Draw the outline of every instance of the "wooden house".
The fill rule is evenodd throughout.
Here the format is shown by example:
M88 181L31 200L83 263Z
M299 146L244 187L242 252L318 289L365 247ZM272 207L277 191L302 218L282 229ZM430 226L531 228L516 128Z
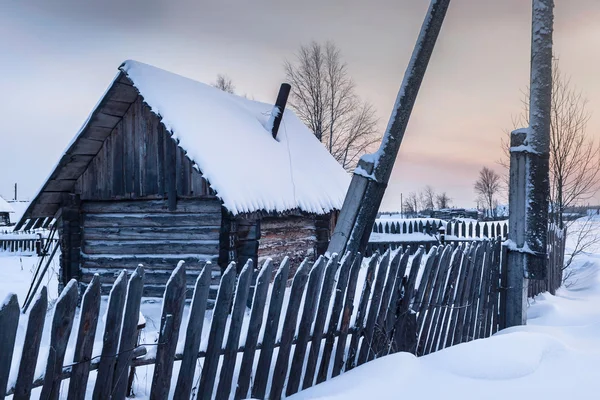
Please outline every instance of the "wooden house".
M5 226L10 225L11 220L10 218L10 214L15 212L14 210L9 203L0 196L0 226Z
M207 261L212 261L214 277L232 260L241 265L248 259L259 260L270 257L277 262L287 255L296 263L304 257L324 253L334 225L336 212L341 208L349 182L348 175L290 109L282 113L271 105L239 97L187 78L135 61L127 61L120 66L117 75L65 152L16 227L26 229L47 225L53 219L60 237L60 280L63 284L73 277L86 284L97 272L106 290L122 268L131 269L140 264L145 266L147 295L160 295L172 270L180 260L185 260L191 286L194 275Z

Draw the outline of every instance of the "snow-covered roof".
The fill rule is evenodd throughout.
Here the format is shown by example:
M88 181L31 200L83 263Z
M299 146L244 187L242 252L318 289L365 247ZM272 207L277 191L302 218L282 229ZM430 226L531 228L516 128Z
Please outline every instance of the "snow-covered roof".
M173 135L222 200L225 207L234 214L261 210L275 212L297 209L312 213L325 213L335 209L341 209L350 179L347 173L291 110L286 108L276 141L272 136L268 124L273 106L227 93L213 87L146 64L134 61L126 61L120 68L131 80L153 112L162 117L162 122Z
M0 196L0 213L13 213L15 212L12 206L5 200Z

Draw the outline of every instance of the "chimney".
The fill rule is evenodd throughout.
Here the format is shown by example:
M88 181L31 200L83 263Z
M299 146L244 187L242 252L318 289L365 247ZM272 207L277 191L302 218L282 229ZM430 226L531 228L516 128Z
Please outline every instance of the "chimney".
M276 102L273 109L271 118L273 122L272 125L272 130L271 130L273 138L276 139L279 128L283 115L289 94L291 89L291 85L287 83L282 83L278 94Z

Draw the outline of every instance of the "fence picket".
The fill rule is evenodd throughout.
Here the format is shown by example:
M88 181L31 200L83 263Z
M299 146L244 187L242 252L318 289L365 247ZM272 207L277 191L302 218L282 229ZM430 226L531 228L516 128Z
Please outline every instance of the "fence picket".
M47 297L47 290L44 285L36 298L30 311L17 378L13 396L13 400L26 400L30 398L35 371L41 342L47 309L48 302ZM10 365L10 363L5 364L1 360L0 365ZM0 383L0 389L7 386ZM0 346L5 342L4 340L0 340Z
M252 398L265 398L266 391L273 355L274 346L277 336L285 290L290 268L289 260L286 256L281 263L275 277L270 300L269 308L265 325L265 330L263 336L261 350L252 388Z
M315 379L315 373L325 326L326 318L329 311L332 298L333 287L335 282L335 276L338 269L338 257L335 253L326 265L325 269L323 283L319 298L319 302L313 330L310 348L305 370L302 388L305 389L312 386Z
M340 329L332 371L332 377L338 376L341 372L344 362L344 358L346 347L346 343L354 308L354 300L357 283L357 279L362 263L362 258L360 254L357 254L352 263L344 304L341 317Z
M453 298L451 300L451 307L447 310L449 329L448 327L445 343L443 348L452 346L456 340L455 335L456 328L459 321L459 317L460 311L463 307L464 294L464 290L466 286L468 257L471 244L466 244L460 254L460 259L458 262L459 273L456 282L456 287Z
M475 339L475 334L477 322L477 311L479 299L479 294L481 290L482 271L487 244L487 242L482 242L478 247L473 268L474 272L472 277L471 292L469 295L470 306L467 311L465 319L466 328L463 332L463 343Z
M143 291L144 271L143 266L138 266L134 272L130 277L127 287L126 301L116 362L112 382L112 388L111 397L115 399L125 399L127 388L127 377L131 363L132 354L136 345L138 329L137 328L139 317L141 299Z
M151 387L150 400L156 400L167 399L169 395L173 366L176 349L186 296L186 275L184 263L180 261L179 264L172 273L164 291L161 320L161 328L159 334L155 365ZM172 317L170 329L166 330L167 322L167 315Z
M462 291L459 300L459 309L456 318L456 327L454 332L453 345L463 342L463 332L465 325L465 317L467 313L467 309L471 307L469 303L470 288L472 283L474 272L474 262L478 244L473 242L463 257L465 273Z
M450 263L450 272L446 283L444 292L439 309L439 317L434 336L434 344L433 351L436 351L444 347L446 341L446 337L450 314L451 314L451 307L455 297L457 279L458 279L463 250L462 249L462 244L454 249Z
M231 306L235 287L236 271L236 264L232 262L227 268L221 279L213 314L204 362L201 373L198 391L198 399L210 400L212 397L223 341L226 324Z
M272 384L269 399L277 399L281 398L288 371L289 359L293 338L296 331L297 320L302 298L306 287L310 270L310 263L305 259L297 270L292 283L289 302L285 315L278 354L274 369L272 375Z
M395 287L396 278L402 255L402 251L397 251L391 259L389 263L389 268L385 284L382 295L380 309L379 307L376 323L383 330L383 334L387 336L386 325L385 326L387 314L390 306L390 301L392 297L392 293ZM381 346L377 344L377 347L381 350ZM380 352L376 355L379 356Z
M411 248L409 246L404 253L402 253L394 280L386 314L384 325L384 329L386 336L386 341L389 340L395 325L399 293L401 292L401 286L404 278L411 252Z
M253 271L253 263L252 259L248 259L239 276L231 316L231 321L221 369L217 391L216 398L228 398L231 391L233 375L237 359L240 338L248 296L249 294Z
M251 314L244 349L236 390L235 399L245 399L248 394L253 367L256 349L260 331L262 326L265 306L269 284L272 274L272 259L267 259L264 263L257 278L257 283L252 304Z
M403 296L399 300L397 307L396 320L394 326L394 333L391 339L395 345L396 351L407 351L414 354L416 350L417 339L416 334L416 316L409 311L413 298L414 290L416 285L416 281L421 264L421 260L424 252L424 248L420 247L413 258L409 275L407 281L400 280L404 285L402 289ZM410 327L415 329L406 329Z
M68 399L83 399L85 396L96 330L100 309L100 284L98 275L94 275L83 296L76 344L68 392Z
M20 310L16 294L10 293L0 306L0 399L5 397L10 371L19 319Z
M424 348L424 354L428 354L432 351L434 340L435 329L439 318L439 313L444 287L450 268L450 261L452 249L451 246L445 246L442 253L439 263L439 270L432 291L429 309L423 326L423 330L426 340Z
M126 287L126 272L124 269L115 281L109 295L105 327L103 337L103 344L93 395L93 400L102 400L110 397L112 386L113 375L117 351L125 301Z
M64 288L56 304L52 323L50 345L46 369L44 376L44 382L40 396L40 400L53 400L58 399L60 387L63 363L67 346L73 323L78 297L78 286L77 281L71 280Z

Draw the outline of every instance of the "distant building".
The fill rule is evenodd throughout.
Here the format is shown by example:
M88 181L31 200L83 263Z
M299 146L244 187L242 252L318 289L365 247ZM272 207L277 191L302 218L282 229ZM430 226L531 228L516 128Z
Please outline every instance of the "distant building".
M10 218L10 214L15 212L14 210L9 203L0 196L0 226L6 226L11 225Z

